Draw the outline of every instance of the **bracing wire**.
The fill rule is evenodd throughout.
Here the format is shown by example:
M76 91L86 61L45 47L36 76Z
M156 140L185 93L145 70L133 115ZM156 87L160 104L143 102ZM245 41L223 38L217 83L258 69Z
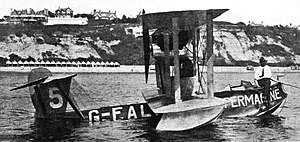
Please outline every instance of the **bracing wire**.
M205 84L206 82L204 75L204 68L206 61L206 53L205 48L203 47L204 41L205 43L203 36L204 38L205 34L201 35L201 31L199 29L199 37L200 45L199 43L200 46L196 47L199 48L199 47L200 47L202 51L204 51L205 51L205 52L203 52L202 53L203 59L201 71L199 75L200 75L200 80L201 78L204 82ZM198 49L198 53L199 51L199 49Z

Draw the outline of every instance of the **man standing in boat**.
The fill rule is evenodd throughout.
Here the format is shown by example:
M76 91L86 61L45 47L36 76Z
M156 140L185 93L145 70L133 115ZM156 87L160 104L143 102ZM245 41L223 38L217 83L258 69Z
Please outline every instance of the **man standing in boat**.
M262 56L259 60L260 66L256 68L255 73L254 80L256 85L260 87L263 87L263 93L265 96L265 103L267 107L269 106L270 96L270 90L271 80L276 81L276 80L272 78L272 75L270 67L267 64L267 62Z

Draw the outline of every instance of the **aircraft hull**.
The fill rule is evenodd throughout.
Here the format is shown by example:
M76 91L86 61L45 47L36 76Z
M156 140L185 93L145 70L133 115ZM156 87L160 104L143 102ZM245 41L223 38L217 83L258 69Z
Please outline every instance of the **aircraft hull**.
M96 122L107 121L105 120L113 121L122 120L135 119L139 119L151 117L153 113L149 107L146 103L140 103L136 104L132 104L124 105L112 106L102 107L90 109L82 109L81 112L82 113L84 117L83 121ZM65 112L59 113L52 113L50 112L42 116L36 116L36 118L51 119L58 119L62 118L69 119L81 119L76 113L75 111L71 110Z

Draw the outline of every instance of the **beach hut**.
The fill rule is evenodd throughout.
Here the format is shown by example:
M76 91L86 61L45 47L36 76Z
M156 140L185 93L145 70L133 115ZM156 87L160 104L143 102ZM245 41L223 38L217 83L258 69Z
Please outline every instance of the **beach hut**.
M56 61L56 66L61 67L62 66L62 62L60 61Z
M45 64L45 66L49 67L50 65L51 67L51 62L50 61L46 61Z
M66 64L67 67L71 67L72 65L73 64L69 61L67 61Z
M105 64L102 60L100 64L101 67L105 67Z
M93 60L91 63L92 67L96 67L96 65L94 64L96 64Z
M38 61L36 61L34 62L35 66L40 66L40 62Z
M29 62L28 61L24 61L23 63L25 67L29 66Z
M19 61L18 62L18 66L24 66L24 64L21 60Z
M115 63L114 65L114 62L111 61L109 64L110 67L114 67Z
M92 67L91 62L89 61L87 61L86 64L87 67Z
M13 61L12 64L12 66L18 66L18 62L17 61Z
M6 66L12 66L12 62L8 60L6 63Z
M50 64L52 65L49 65L53 67L57 66L57 63L55 61L51 61Z
M82 67L86 67L87 65L88 64L84 61L81 62Z
M66 67L67 65L66 66L66 61L62 61L60 62L61 66L62 67Z
M81 67L81 64L78 60L76 63L77 67Z
M45 60L44 62L43 59L40 63L40 66L46 66Z
M111 64L107 61L105 63L106 68L107 67Z
M95 64L96 67L100 67L101 65L101 64L98 60Z
M72 61L71 63L72 67L76 67L77 65L75 61Z
M115 62L115 65L116 67L120 67L120 64L117 62Z
M34 61L30 61L29 64L29 66L36 66L36 65Z

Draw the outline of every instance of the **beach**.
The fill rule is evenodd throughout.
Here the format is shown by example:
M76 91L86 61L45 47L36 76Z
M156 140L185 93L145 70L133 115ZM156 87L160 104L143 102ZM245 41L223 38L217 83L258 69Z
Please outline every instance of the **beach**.
M49 69L51 72L56 73L144 73L146 68L142 65L122 65L118 67L43 67ZM254 72L254 70L247 70L246 67L223 66L222 66L218 66L214 67L214 72ZM39 68L41 66L36 66L28 67L21 66L17 67L0 67L0 72L14 72L25 73L29 72L33 69L35 68ZM271 67L272 72L281 72L283 73L288 72L300 72L300 70L293 70L289 67ZM155 73L155 70L153 65L151 65L149 71L149 73ZM202 72L206 72L206 67L204 67ZM201 65L200 68L202 68Z

